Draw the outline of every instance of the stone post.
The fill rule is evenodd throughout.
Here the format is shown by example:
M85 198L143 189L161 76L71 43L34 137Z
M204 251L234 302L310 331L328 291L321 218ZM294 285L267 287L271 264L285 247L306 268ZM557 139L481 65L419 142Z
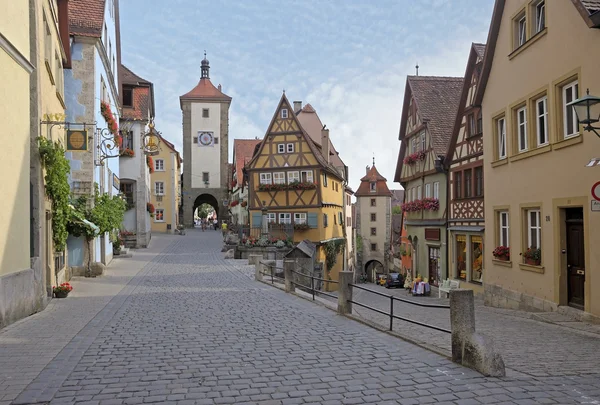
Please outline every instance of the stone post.
M248 265L257 265L260 261L262 259L262 255L250 254L252 255L248 255Z
M283 266L284 270L285 284L285 291L289 293L295 292L295 284L293 283L294 277L293 269L295 271L295 260L284 260Z
M348 300L352 300L353 287L349 285L354 282L353 277L354 272L348 271L339 271L338 306L338 312L341 314L352 314L352 303L348 302Z
M255 280L258 281L263 281L262 266L263 266L259 258L259 260L255 265Z
M501 356L496 350L492 340L488 337L476 333L475 324L474 298L472 290L460 289L450 290L450 311L452 351L452 360L464 366L472 368L486 376L503 377L506 375L504 362Z

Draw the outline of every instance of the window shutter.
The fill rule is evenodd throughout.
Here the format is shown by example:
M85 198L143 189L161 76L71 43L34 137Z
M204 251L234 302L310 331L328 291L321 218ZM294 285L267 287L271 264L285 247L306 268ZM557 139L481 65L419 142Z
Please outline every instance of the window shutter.
M308 213L307 216L307 222L310 228L318 228L318 218L317 213Z
M262 226L262 215L259 211L258 213L252 213L252 228L261 228Z

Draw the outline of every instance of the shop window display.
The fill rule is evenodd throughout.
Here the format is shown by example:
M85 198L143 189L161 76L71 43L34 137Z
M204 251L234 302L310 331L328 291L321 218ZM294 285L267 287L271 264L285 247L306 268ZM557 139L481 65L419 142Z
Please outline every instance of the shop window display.
M482 283L483 265L483 242L481 236L471 236L471 254L472 258L471 273L471 281Z
M458 279L466 281L467 263L467 240L466 235L456 235L456 276Z

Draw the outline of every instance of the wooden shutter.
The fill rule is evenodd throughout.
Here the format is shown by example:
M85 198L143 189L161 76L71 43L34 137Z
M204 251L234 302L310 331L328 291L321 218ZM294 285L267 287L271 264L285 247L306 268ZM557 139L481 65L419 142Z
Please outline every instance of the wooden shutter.
M259 211L258 213L252 213L252 228L261 228L262 226L262 215Z
M307 216L307 222L310 228L318 228L318 218L317 213L308 213Z

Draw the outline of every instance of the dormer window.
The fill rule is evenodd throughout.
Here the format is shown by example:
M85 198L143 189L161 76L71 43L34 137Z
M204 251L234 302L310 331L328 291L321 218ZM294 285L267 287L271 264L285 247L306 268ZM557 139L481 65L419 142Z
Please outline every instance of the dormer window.
M539 33L541 31L545 28L545 1L540 1L535 7L536 22L535 29L535 33Z
M124 86L123 89L123 106L126 107L133 107L133 88Z
M288 110L286 109L282 109L281 112L281 118L284 119L288 118Z
M376 192L377 190L376 186L376 182L371 182L370 185L370 191L372 192Z

